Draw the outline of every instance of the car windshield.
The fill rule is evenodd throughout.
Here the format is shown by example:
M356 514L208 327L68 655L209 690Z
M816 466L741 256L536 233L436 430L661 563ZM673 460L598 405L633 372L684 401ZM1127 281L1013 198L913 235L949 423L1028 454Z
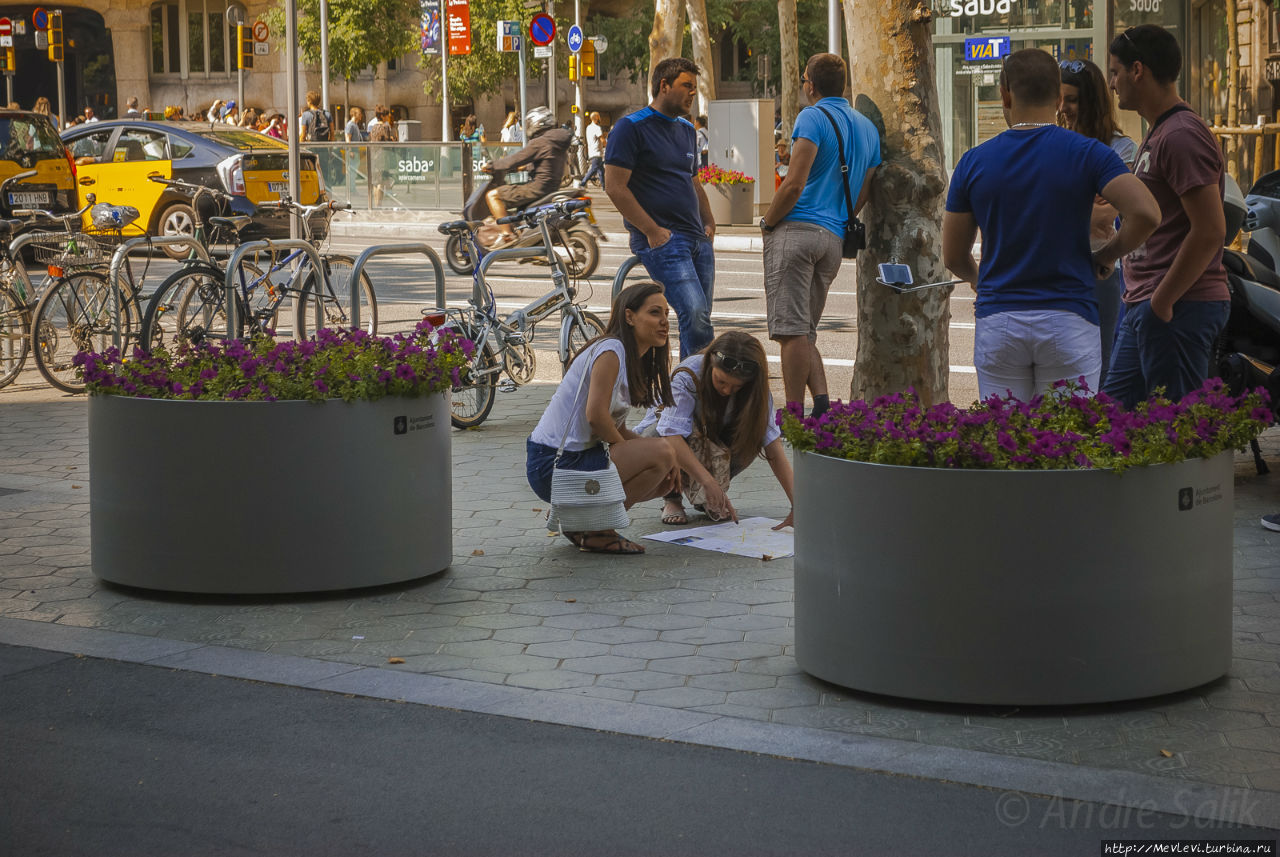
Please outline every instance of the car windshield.
M214 142L233 147L244 151L267 148L281 148L279 142L257 132L233 127L223 129L219 128L202 130L195 133Z
M0 117L0 146L4 159L15 160L34 155L38 159L65 157L63 144L51 124L46 120L22 116Z

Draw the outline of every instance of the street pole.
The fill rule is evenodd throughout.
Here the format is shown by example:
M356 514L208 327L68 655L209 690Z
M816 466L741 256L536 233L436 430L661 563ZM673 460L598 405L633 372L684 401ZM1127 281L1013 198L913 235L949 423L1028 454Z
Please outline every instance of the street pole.
M450 116L447 71L447 58L449 47L447 31L441 46L442 124L442 141L447 143L450 139ZM441 4L447 8L447 0Z
M526 107L527 93L526 73L525 44L527 34L522 33L520 38L518 54L518 77L519 91L516 105L520 121L520 126L522 138L524 131L524 122L527 111Z
M65 99L65 89L64 62L55 62L59 120L60 128L64 128L67 123L64 99Z
M556 71L555 40L552 41L549 46L551 50L550 56L546 59L547 66L547 105L554 119L557 109ZM547 11L554 19L554 2L548 0L546 5Z
M6 89L6 103L13 103L13 83L14 71L5 71Z
M297 26L297 0L285 0L285 37L286 47L287 89L286 96L288 116L288 184L290 197L296 201L300 200L300 150L298 134L299 101L298 94L298 86L299 58ZM300 238L300 233L297 218L290 215L290 238Z
M840 45L840 11L839 0L828 0L828 52L838 56L841 54Z
M322 102L322 107L327 114L330 109L330 99L329 90L330 86L329 67L329 51L328 0L319 0L321 50Z
M584 132L583 93L582 55L579 51L577 58L578 71L575 86L575 103L576 109L574 126L576 137L582 138ZM580 27L580 0L575 0L574 20L575 26ZM585 151L580 149L578 154L579 168L585 172Z
M239 59L240 44L236 44L238 78L237 93L237 104L242 117L245 110L244 87L244 70ZM238 6L228 6L225 13L225 17L229 24L237 27L246 23Z

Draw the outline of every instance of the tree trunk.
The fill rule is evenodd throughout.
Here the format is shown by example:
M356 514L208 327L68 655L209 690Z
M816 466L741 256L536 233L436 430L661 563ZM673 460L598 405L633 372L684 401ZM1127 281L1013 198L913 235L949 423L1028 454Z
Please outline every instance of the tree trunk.
M681 46L680 38L681 22L684 5L678 0L655 0L654 20L649 39L650 55L649 72L645 82L646 95L652 96L652 76L657 63L666 58L678 56Z
M798 36L796 0L778 0L778 16L781 46L780 61L782 139L789 141L796 117L800 109L799 97L801 89L799 74L801 62L798 56Z
M716 99L716 78L712 56L705 0L687 0L688 20L691 34L693 59L702 71L698 78L698 112L705 114L711 101Z
M1239 87L1240 65L1238 10L1237 0L1225 0L1226 24L1228 39L1228 47L1226 61L1227 83L1227 126L1234 128L1239 126ZM1239 143L1241 138L1231 134L1228 138L1228 166L1232 168L1233 178L1239 180L1242 173L1240 154L1242 148Z
M843 0L855 107L883 128L882 158L861 216L867 228L867 246L857 260L858 303L856 364L850 391L852 398L872 398L913 387L928 404L948 399L949 349L949 286L900 295L877 283L877 264L895 259L910 266L917 285L950 279L941 255L941 229L946 181L930 27L932 14L923 0L856 0L860 16L855 17L855 0Z

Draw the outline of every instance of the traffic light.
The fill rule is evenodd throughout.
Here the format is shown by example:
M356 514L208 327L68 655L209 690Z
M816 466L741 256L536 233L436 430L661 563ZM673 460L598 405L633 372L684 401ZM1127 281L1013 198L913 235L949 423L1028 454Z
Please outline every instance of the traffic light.
M595 67L596 63L596 49L594 43L590 40L585 40L583 45L578 55L580 59L579 70L581 77L585 79L594 78L596 73Z
M64 62L64 45L62 12L58 10L48 12L48 59L53 62Z
M568 59L568 76L570 81L576 81L579 79L578 56L579 55L571 53Z
M0 53L0 73L13 73L16 71L15 62L15 49L12 47L5 47Z
M242 24L237 26L238 59L239 58L238 68L242 70L252 70L254 63L254 49L255 41L252 34L252 26Z

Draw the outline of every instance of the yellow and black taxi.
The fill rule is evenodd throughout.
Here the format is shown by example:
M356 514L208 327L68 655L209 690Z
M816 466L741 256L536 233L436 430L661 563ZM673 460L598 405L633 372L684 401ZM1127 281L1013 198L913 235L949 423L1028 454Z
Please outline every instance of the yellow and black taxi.
M28 111L0 109L0 216L10 217L13 209L43 209L58 213L73 212L79 208L75 179L75 168L67 147L59 137L52 120L44 115ZM35 175L9 181L18 175L32 171Z
M62 138L73 156L79 193L95 192L99 201L136 207L141 215L132 230L153 235L193 233L194 221L190 197L149 179L151 175L209 186L231 195L232 200L220 213L252 216L253 224L240 232L244 240L289 237L289 214L276 209L257 209L258 204L279 200L288 190L288 147L283 141L241 127L203 122L144 121L129 119L82 124L62 132ZM302 153L299 203L310 206L325 198L325 190L315 154ZM314 237L324 237L326 226L323 214L316 214L311 223Z

